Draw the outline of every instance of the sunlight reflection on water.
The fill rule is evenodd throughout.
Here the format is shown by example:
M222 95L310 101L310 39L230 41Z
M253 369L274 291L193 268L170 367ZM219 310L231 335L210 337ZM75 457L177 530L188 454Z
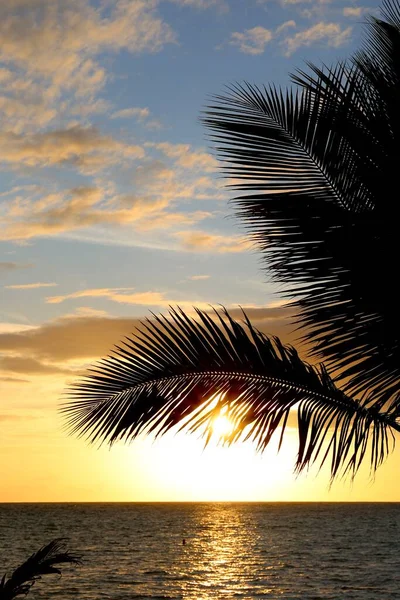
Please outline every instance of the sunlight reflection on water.
M35 585L32 600L56 597L60 600L78 599L91 600L175 599L190 600L251 598L286 599L335 599L343 597L349 600L399 599L400 591L396 575L399 548L400 504L268 504L208 503L204 504L92 504L70 505L0 505L0 564L8 571L44 543L57 536L69 535L71 548L82 553L85 565L73 571L66 569L62 578L54 577Z

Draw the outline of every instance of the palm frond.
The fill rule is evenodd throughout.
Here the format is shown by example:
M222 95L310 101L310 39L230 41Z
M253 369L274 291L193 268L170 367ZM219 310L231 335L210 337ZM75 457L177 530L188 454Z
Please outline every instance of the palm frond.
M241 181L232 188L248 192L234 199L238 215L265 257L267 268L275 279L285 285L287 296L296 299L300 326L304 328L314 354L344 379L349 381L347 391L353 395L373 391L376 397L389 397L398 390L400 378L400 327L392 259L398 256L395 191L400 138L398 103L396 99L396 120L380 100L378 85L359 65L361 58L353 64L340 64L333 69L319 69L310 65L310 73L299 72L294 78L299 90L285 92L245 84L233 86L206 111L203 121L209 129L225 174ZM400 52L392 52L392 61L400 59Z
M11 600L19 596L25 596L30 590L34 583L44 575L51 574L61 574L60 565L71 564L81 564L81 558L65 549L65 540L61 538L57 538L41 548L14 571L8 580L5 574L0 583L0 600Z
M392 428L398 429L396 408L385 412L378 410L368 398L359 403L340 391L323 367L314 367L302 361L292 347L283 345L278 338L271 339L253 327L245 315L243 324L234 320L225 309L210 314L196 309L197 318L190 317L181 310L171 309L169 316L154 316L105 359L95 366L87 377L73 386L69 392L70 401L61 408L72 431L95 441L133 440L143 432L160 435L179 425L191 431L202 430L207 436L213 416L226 409L235 429L226 441L230 443L242 439L252 439L260 450L264 450L274 433L280 428L282 440L290 410L298 410L299 449L296 467L299 471L319 458L322 464L330 454L332 477L342 470L356 472L371 439L371 466L374 470L384 459L389 449L389 437ZM215 407L216 394L220 399Z

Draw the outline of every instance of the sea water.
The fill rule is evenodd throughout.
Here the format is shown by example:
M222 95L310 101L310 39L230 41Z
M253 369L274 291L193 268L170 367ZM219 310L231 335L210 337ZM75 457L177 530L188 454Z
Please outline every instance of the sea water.
M71 598L86 600L180 599L189 600L212 599L303 599L387 600L400 598L400 504L362 503L111 503L107 504L0 504L0 577L5 571L10 572L38 548L56 537L67 537L70 550L83 556L83 564L79 567L64 567L62 576L51 575L36 583L28 598L66 600Z

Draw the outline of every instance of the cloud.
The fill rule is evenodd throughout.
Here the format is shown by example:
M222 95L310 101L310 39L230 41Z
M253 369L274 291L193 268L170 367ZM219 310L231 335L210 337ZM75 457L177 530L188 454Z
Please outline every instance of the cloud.
M185 169L194 170L200 170L204 172L215 172L218 166L218 161L208 153L201 150L193 150L189 144L175 144L166 142L153 143L149 142L144 145L160 151L169 158L173 159L176 165Z
M145 127L153 130L162 129L163 127L162 123L158 119L150 118L150 110L146 107L132 107L130 108L122 109L115 112L111 115L111 119L129 119L134 118Z
M194 275L187 278L194 281L202 280L206 280L210 278L212 276L208 275Z
M238 236L226 236L218 234L214 234L206 231L194 230L177 232L175 236L186 250L197 252L235 253L239 252L243 252L249 249L251 245L247 240Z
M138 119L139 121L143 121L149 117L150 113L149 109L146 107L142 108L138 107L128 108L119 110L113 113L111 116L112 119L125 119L133 117Z
M132 331L139 323L137 319L127 318L79 317L62 318L25 331L0 333L0 352L22 357L29 356L44 363L63 363L67 361L78 359L84 360L102 356L107 353L114 344Z
M29 330L34 329L34 326L24 324L20 323L0 322L0 334L4 334L11 333L20 332Z
M111 297L115 294L121 294L121 293L133 290L134 288L127 287L129 288L100 288L88 289L75 292L70 294L49 297L45 298L47 303L56 304L63 302L66 300L71 299L91 297L92 298L107 297Z
M73 374L73 370L54 365L44 363L34 358L18 356L10 356L8 357L0 357L0 368L2 372L8 372L29 375L42 375Z
M3 155L14 168L21 165L45 167L50 166L77 166L83 173L97 171L93 185L85 185L63 190L45 190L43 186L15 187L3 195L5 199L1 205L0 240L16 241L20 242L38 237L45 237L84 231L81 235L104 240L105 229L113 240L121 239L114 234L116 228L124 228L121 235L126 238L134 230L137 234L153 230L187 228L213 216L209 210L188 210L189 205L196 200L217 200L227 197L207 173L215 170L216 160L201 149L196 149L187 144L153 143L145 146L163 154L163 160L152 159L146 155L141 147L129 145L99 133L95 128L76 126L68 129L29 135L14 134L0 135L0 146L3 139ZM121 175L134 191L130 194L120 194L112 172L106 174L100 170L115 163L115 169L129 165L134 168L121 170ZM166 232L164 238L171 248L176 246L176 240ZM182 202L184 210L176 208Z
M296 27L295 21L291 19L282 23L274 31L260 26L245 30L244 32L233 32L231 35L231 39L230 44L238 47L241 52L253 55L258 55L264 52L268 43L288 29Z
M172 305L184 307L191 309L195 305L205 308L209 307L206 303L202 302L191 301L183 299L173 299L169 297L163 292L154 291L136 292L132 292L133 288L93 288L95 289L80 290L66 295L52 296L46 298L46 302L52 304L59 304L65 301L84 298L105 298L113 302L120 304L163 307L167 308Z
M0 368L3 375L0 380L5 383L20 384L33 377L61 377L70 379L80 375L89 364L107 355L113 347L140 326L140 320L131 318L114 317L100 313L90 307L77 307L78 314L65 316L36 327L0 328ZM244 307L252 323L263 332L280 336L285 342L293 342L294 338L289 323L288 317L294 316L291 307ZM208 304L188 301L179 302L168 300L164 294L153 292L144 292L141 299L161 302L160 308L166 312L169 304L180 304L188 313L193 314L192 306L198 306L213 315L212 310ZM135 301L139 298L128 288L103 290L86 290L93 297L100 297L102 293L115 294L116 301ZM239 321L243 320L242 308L229 308L230 314ZM71 294L70 297L78 297L78 294ZM124 299L117 297L126 295Z
M31 375L37 374L48 375L64 374L71 375L74 371L68 368L68 365L81 369L83 365L107 355L118 342L131 334L140 324L139 319L95 316L71 316L67 318L61 318L24 331L0 333L0 350L2 354L3 366L8 372ZM247 314L255 326L264 332L280 336L284 342L291 342L295 340L288 318L293 316L293 312L290 308L244 307ZM230 308L229 313L242 322L243 318L242 308ZM208 305L203 309L212 311ZM186 310L191 311L189 305Z
M31 268L33 267L33 264L23 264L10 261L6 262L2 261L4 262L0 262L0 274L6 272L15 271L15 270Z
M69 94L76 99L91 98L105 85L108 76L103 66L98 62L97 57L105 52L127 51L131 53L158 52L167 44L176 43L176 36L172 29L156 12L158 0L115 0L99 4L86 0L40 0L28 1L2 0L0 7L0 60L6 68L13 71L13 75L7 78L7 73L0 74L3 80L3 111L12 111L13 104L20 110L24 101L31 119L41 117L41 124L51 121L58 112L61 94ZM16 112L13 116L17 121L24 116Z
M322 5L329 4L333 1L331 0L280 0L281 5L286 6L298 5L303 4L310 4L312 3L318 5ZM262 3L269 0L258 0L259 3Z
M228 3L224 0L168 0L175 4L182 6L189 6L200 9L206 9L212 7L217 7L224 10L228 10Z
M46 283L36 282L38 283L23 284L11 285L3 286L7 289L22 290L43 288L54 287L58 285L57 283Z
M359 17L368 12L372 12L370 8L360 7L344 7L343 10L343 15L349 17Z
M288 57L301 47L304 46L309 46L317 42L323 41L329 46L334 47L338 47L349 42L352 31L352 27L347 27L346 29L342 29L341 25L337 23L330 23L320 22L313 26L297 33L291 37L287 37L282 44L287 48L285 53Z
M247 54L258 55L263 53L267 44L273 39L273 33L272 31L261 26L256 26L255 28L248 29L243 32L233 32L231 35L231 39L230 44L238 47L240 51Z
M167 306L172 302L165 298L163 293L151 291L131 293L127 292L135 288L95 288L74 292L70 294L57 296L47 297L45 302L53 304L58 304L70 299L87 298L106 298L114 302L124 304L144 305L155 306Z
M171 212L151 215L140 220L136 225L136 231L146 231L158 229L169 229L173 228L193 225L213 215L209 212L205 211L196 211L191 213L175 212Z
M9 202L3 210L5 214L3 221L0 225L0 240L25 240L40 236L53 236L62 233L100 225L128 225L145 218L149 218L153 213L159 216L169 203L169 198L152 198L148 197L138 198L134 196L115 196L107 197L104 191L95 187L80 187L65 191L41 196L36 199L23 199L17 198Z
M288 29L296 27L296 22L293 20L289 20L287 21L286 21L276 28L275 33L277 35L281 34L282 33Z
M27 166L31 167L72 166L76 167L83 172L94 172L124 159L131 160L142 159L145 155L143 148L137 145L130 145L119 141L110 136L101 134L97 128L76 125L68 128L32 134L18 134L10 132L0 132L0 150L1 162L16 167Z

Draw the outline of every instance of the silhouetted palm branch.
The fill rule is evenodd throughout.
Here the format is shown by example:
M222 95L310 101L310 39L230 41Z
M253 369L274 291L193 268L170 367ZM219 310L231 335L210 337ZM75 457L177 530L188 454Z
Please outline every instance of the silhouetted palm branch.
M51 574L62 574L58 566L66 564L80 564L81 560L79 556L71 554L65 547L64 540L59 538L44 546L14 571L8 580L5 574L0 583L0 600L11 600L19 596L25 596L30 590L34 583L44 575Z
M225 408L236 425L227 442L252 438L262 451L279 428L283 437L290 409L298 413L299 449L296 467L299 471L318 459L321 465L330 456L332 478L340 471L355 473L369 450L371 469L376 469L388 453L390 436L400 429L400 339L396 276L393 261L397 261L397 170L400 154L400 2L384 2L384 20L369 19L369 39L349 63L341 63L331 69L310 66L307 72L299 71L293 78L298 90L285 92L245 84L231 86L205 114L204 121L210 129L226 175L240 181L232 187L245 193L233 201L251 236L267 258L267 266L277 281L285 284L287 296L295 299L300 323L314 355L323 358L336 379L334 383L324 366L314 367L302 362L294 349L255 330L247 319L244 327L224 312L212 316L197 310L197 321L178 311L171 311L170 318L157 317L95 368L90 376L71 389L72 401L63 408L73 431L96 441L133 439L143 432L161 434L180 424L192 431L202 430L208 438L212 416ZM341 380L344 389L335 386Z
M300 471L318 458L322 464L330 452L332 477L336 475L341 467L355 473L367 450L367 441L371 441L371 467L376 468L383 460L389 449L388 435L391 427L398 429L395 408L380 413L368 397L359 403L337 388L323 366L314 367L303 362L293 348L283 345L278 338L271 339L254 328L245 316L245 326L233 320L227 311L215 312L216 321L207 313L197 310L197 320L180 311L171 310L169 318L156 316L92 370L92 374L72 388L71 395L74 400L63 408L73 431L88 435L90 439L113 442L119 439L135 439L141 432L163 434L181 422L192 432L200 428L209 436L211 420L215 414L227 409L235 429L226 441L232 442L242 438L255 440L260 451L266 447L275 431L280 427L282 440L290 410L295 409L298 415L299 449L296 467ZM213 397L221 393L216 407Z
M238 213L260 249L266 254L267 266L276 280L285 284L287 296L296 298L300 325L304 327L314 355L324 358L328 365L348 381L346 388L352 395L372 391L384 400L398 391L400 376L400 337L395 274L392 261L398 257L397 238L397 205L393 195L397 188L400 136L400 10L398 2L385 2L386 16L390 23L371 18L369 22L370 40L349 64L340 64L332 69L319 69L310 65L309 73L299 72L293 79L300 85L297 91L284 92L245 84L232 86L205 114L204 121L210 129L226 175L242 181L232 187L249 192L234 200Z

